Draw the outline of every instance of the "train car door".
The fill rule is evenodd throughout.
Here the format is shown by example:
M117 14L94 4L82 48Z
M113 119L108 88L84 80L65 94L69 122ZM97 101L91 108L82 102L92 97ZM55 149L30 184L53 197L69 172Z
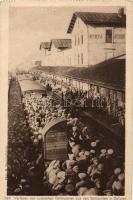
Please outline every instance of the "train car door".
M47 160L66 160L68 157L67 149L68 147L68 143L66 129L66 120L64 119L57 118L47 124L43 131L43 138L44 144L43 142L44 154L44 159Z

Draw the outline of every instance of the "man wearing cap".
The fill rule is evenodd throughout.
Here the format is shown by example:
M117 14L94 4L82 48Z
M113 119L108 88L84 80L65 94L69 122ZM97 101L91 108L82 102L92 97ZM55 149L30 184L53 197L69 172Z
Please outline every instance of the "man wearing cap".
M118 180L119 181L114 181L114 182L112 186L113 194L119 196L123 196L124 194L124 188L121 182Z
M76 191L77 190L81 187L89 187L90 189L91 185L89 183L91 182L89 181L88 183L89 178L88 180L88 175L85 173L80 173L78 174L79 180L76 184L75 187Z
M64 186L65 176L65 172L63 171L59 171L56 176L56 179L52 187L52 190L55 195L56 195L56 193L60 192L60 191Z
M115 168L114 170L114 174L113 172L112 176L110 176L106 184L106 188L107 190L111 190L112 189L112 185L115 180L116 180L118 176L121 172L121 169L119 168Z
M84 150L85 151L80 151L79 154L79 156L77 160L77 163L79 167L79 171L82 172L86 172L88 167L90 163L89 158L89 154L90 156L89 152Z
M69 160L66 160L62 165L63 169L72 169L72 168L76 163L75 157L74 154L68 154L69 158Z
M106 158L104 164L105 171L108 175L109 178L113 173L113 162L114 150L112 149L108 149L106 154ZM115 159L114 161L116 162Z

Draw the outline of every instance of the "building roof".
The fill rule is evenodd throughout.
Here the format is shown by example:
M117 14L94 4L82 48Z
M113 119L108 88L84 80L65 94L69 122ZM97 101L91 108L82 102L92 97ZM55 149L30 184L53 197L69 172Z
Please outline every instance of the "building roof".
M40 45L40 50L43 49L49 49L50 45L50 42L41 42Z
M73 29L75 22L78 16L85 24L89 25L106 26L121 27L125 27L126 25L126 15L121 16L121 17L116 13L105 13L89 12L75 12L72 17L68 28L67 33L71 33Z
M83 67L67 67L69 66L63 67L64 66L56 67L41 67L35 68L38 70L44 71L49 74L52 74L67 77L80 80L81 81L95 84L100 86L112 88L119 90L124 90L125 88L125 58L121 57L116 58L110 59L101 63L97 64L93 66Z
M71 39L52 39L50 43L50 47L48 48L51 48L52 42L56 48L59 49L71 48Z

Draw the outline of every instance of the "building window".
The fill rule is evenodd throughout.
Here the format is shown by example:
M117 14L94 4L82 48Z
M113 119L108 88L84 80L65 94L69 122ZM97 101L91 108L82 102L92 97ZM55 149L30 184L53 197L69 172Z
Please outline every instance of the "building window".
M83 44L83 33L81 36L81 44Z
M79 65L80 56L78 53L78 63Z
M108 29L106 31L106 43L112 43L112 30Z
M83 64L83 53L81 53L81 64Z
M116 39L125 39L125 35L123 34L117 34L113 37Z
M80 43L80 39L78 34L78 46Z
M71 56L70 58L70 66L71 64Z
M79 28L79 19L77 23L78 25L78 30Z
M75 36L75 47L76 45L76 34Z

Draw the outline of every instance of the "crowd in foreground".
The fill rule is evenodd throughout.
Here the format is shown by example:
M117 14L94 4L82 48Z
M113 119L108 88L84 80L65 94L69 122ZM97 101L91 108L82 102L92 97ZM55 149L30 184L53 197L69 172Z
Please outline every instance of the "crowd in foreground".
M8 155L8 167L7 171L8 185L8 195L61 195L59 196L71 195L124 195L124 184L125 180L124 175L124 161L119 159L117 154L114 149L105 147L100 139L89 132L88 127L83 123L79 119L75 112L71 112L71 109L64 109L60 104L50 108L50 103L53 97L46 94L41 96L32 94L22 96L18 82L14 78L11 82L9 93L9 132ZM64 161L56 160L50 161L43 158L42 130L46 124L56 118L66 118L67 126L68 150L68 159Z

